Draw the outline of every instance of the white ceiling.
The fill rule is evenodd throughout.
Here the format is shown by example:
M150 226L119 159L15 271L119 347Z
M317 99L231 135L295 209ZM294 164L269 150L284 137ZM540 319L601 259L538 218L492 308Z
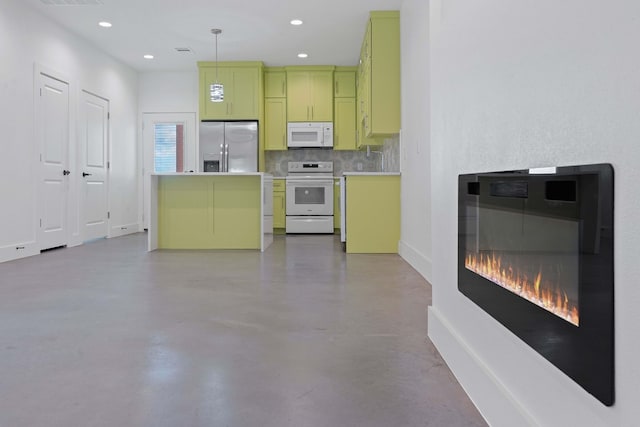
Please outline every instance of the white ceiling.
M139 71L168 70L196 70L196 61L213 61L215 54L215 37L209 30L219 27L223 32L218 37L218 61L261 60L268 66L297 65L356 65L369 10L399 10L402 0L94 0L24 0L41 12L109 54ZM105 19L114 25L109 29L100 28L96 23ZM290 26L289 21L295 18L303 20L304 24L298 27ZM52 5L48 3L102 3L90 5ZM175 48L189 47L194 53L178 53ZM154 54L155 60L143 60L143 54ZM310 55L307 59L296 58L301 51Z

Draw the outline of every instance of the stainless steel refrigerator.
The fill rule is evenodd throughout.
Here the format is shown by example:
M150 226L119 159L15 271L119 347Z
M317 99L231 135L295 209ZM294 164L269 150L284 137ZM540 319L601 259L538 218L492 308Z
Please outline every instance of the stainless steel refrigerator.
M235 121L231 122L217 121L201 121L199 130L200 164L202 172L258 172L258 121Z

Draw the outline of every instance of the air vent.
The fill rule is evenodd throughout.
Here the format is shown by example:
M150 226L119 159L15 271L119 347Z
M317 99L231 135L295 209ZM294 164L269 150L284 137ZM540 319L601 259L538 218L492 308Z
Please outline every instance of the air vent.
M41 0L42 3L46 5L59 6L75 6L96 5L103 5L103 0Z
M176 47L175 50L180 53L193 53L193 52L190 48L186 47Z

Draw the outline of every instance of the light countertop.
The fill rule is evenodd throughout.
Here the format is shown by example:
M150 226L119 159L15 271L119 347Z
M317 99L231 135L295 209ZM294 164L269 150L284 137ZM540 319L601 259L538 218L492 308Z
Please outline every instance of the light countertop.
M399 172L343 172L343 176L398 176L402 174Z
M272 175L267 173L261 172L178 172L176 173L153 173L152 176L213 176L211 177L220 176L260 176L271 177Z

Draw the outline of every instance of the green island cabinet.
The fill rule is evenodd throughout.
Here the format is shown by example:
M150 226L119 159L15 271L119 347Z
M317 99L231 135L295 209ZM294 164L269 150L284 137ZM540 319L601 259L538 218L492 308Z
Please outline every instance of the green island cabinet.
M378 145L382 142L384 137L399 133L400 127L400 24L398 11L371 11L361 50L358 72L357 93L358 100L357 113L358 139L358 147L366 145Z
M265 68L264 74L265 90L264 108L265 114L264 126L265 138L264 149L268 151L273 150L287 150L286 134L287 132L287 110L286 87L286 73L283 67L272 67L270 68Z
M262 62L219 62L217 68L218 80L224 87L224 102L211 102L209 95L209 86L216 81L216 62L198 62L199 72L200 101L199 106L201 120L256 120L260 118L263 90L262 83L263 67Z
M333 77L335 66L288 66L286 68L287 118L288 122L333 122L333 91L334 82Z
M286 196L285 179L273 179L273 229L285 229L286 225L286 214L285 210L286 206Z
M357 67L337 67L334 76L334 150L356 150L356 145L356 77Z

